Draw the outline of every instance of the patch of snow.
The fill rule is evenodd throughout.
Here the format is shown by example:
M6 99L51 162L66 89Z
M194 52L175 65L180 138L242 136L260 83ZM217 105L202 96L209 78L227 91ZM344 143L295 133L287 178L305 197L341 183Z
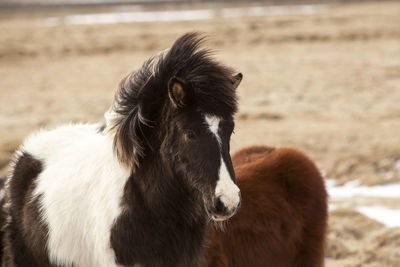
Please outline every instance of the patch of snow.
M44 25L51 27L63 24L64 25L81 25L104 24L130 23L141 22L155 22L178 21L208 20L219 16L225 18L245 17L264 16L297 15L307 15L324 12L330 9L328 5L293 5L291 6L262 6L235 8L210 9L184 10L156 11L139 11L142 6L135 6L132 12L116 12L92 14L67 15L60 19L52 17L43 20Z
M154 22L177 21L204 20L210 19L215 16L215 11L208 9L204 9L202 10L192 10L170 11L141 12L131 12L109 13L92 14L78 15L69 15L64 17L64 25L81 25L104 24L129 23L138 22Z
M336 181L333 179L325 179L325 185L327 188L332 187L336 185Z
M330 203L328 205L328 211L330 212L336 209L337 209L337 205Z
M358 179L353 180L349 181L344 184L344 187L353 188L354 188L360 185L361 183L362 182Z
M356 210L362 214L383 224L388 227L400 227L400 210L390 209L385 207L379 206L361 206L356 209Z
M235 8L223 8L221 11L221 16L228 18L233 17L231 18L250 16L271 16L294 15L308 15L325 12L329 10L329 5L286 5L284 6L258 6L243 8L245 7Z
M353 181L347 183L343 186L336 186L334 180L328 179L330 180L326 180L326 185L329 196L334 199L339 199L355 197L375 197L382 198L400 198L400 183L394 183L382 185L372 186L371 187L365 186L359 186L359 180Z

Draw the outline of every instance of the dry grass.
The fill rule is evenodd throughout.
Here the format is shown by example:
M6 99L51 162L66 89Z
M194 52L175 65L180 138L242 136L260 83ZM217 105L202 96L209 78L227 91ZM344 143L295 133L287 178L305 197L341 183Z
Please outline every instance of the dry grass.
M23 14L0 13L0 168L3 175L12 152L26 135L40 127L51 127L71 121L99 121L110 103L119 80L128 72L138 68L145 58L167 47L182 33L193 30L207 32L212 38L209 44L216 49L220 60L244 73L244 80L239 90L241 110L237 116L236 134L233 139L233 150L255 143L277 146L293 146L305 151L329 177L341 183L358 178L363 184L370 185L400 181L400 170L395 168L400 159L400 26L400 2L384 2L363 4L332 5L328 12L309 16L289 16L225 19L219 18L208 21L194 22L145 23L110 25L44 27L42 20L47 17L68 14L68 9L53 14L42 12ZM370 199L353 199L341 204L343 208L330 213L329 243L327 250L328 266L395 266L399 261L400 229L390 229L351 210L360 203L387 205L400 209L400 200Z

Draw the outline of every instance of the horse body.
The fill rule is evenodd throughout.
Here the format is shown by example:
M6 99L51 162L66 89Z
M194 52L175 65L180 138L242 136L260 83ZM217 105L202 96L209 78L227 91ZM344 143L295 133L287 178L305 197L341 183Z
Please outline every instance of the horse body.
M99 124L63 126L50 131L43 130L27 139L19 150L17 163L20 170L26 165L41 165L42 170L29 186L35 188L26 193L21 201L28 198L34 203L31 208L40 210L40 218L49 226L46 232L36 232L37 238L47 240L46 245L49 256L49 264L56 266L117 266L115 259L128 265L134 260L147 263L152 262L151 266L187 266L193 262L179 262L183 255L188 254L189 261L200 262L200 257L194 255L200 248L195 245L202 243L207 220L203 213L203 208L196 196L192 196L190 190L177 183L171 183L171 189L164 184L161 189L168 192L163 196L151 191L156 189L146 188L146 196L134 189L143 185L137 184L138 176L145 175L141 169L137 171L135 180L127 170L120 165L112 153L112 139L98 131ZM32 230L31 225L36 223L37 217L23 213L23 235L30 235ZM153 182L157 179L167 179L166 175L152 169L151 177ZM27 259L23 252L13 251L17 259ZM11 183L25 177L15 174ZM149 203L142 198L153 198L153 203ZM32 204L24 203L23 211ZM6 250L12 249L12 243L8 248L6 242ZM152 213L151 206L158 206ZM124 200L125 194L132 199ZM21 157L26 162L21 165ZM13 264L5 263L6 267ZM191 218L185 218L189 213Z
M113 266L201 266L205 239L210 220L223 221L234 215L240 203L240 194L237 186L229 153L229 139L233 129L233 115L236 110L235 89L242 76L233 76L231 70L211 60L208 51L198 49L202 39L196 34L186 34L175 42L169 51L145 62L141 69L123 80L111 108L106 114L106 126L85 124L67 125L48 131L42 130L26 139L15 155L5 187L3 238L3 266L72 266L76 267Z
M207 252L207 266L301 266L319 267L324 265L324 248L327 219L327 196L322 177L313 163L302 153L293 149L285 148L277 149L261 146L245 148L237 153L232 157L238 184L242 193L242 204L238 214L227 222L224 232L214 228L212 233L209 248Z

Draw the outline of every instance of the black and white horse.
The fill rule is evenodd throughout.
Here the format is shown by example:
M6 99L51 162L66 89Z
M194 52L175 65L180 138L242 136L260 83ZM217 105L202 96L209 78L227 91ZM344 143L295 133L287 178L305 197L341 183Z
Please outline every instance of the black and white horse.
M168 51L146 61L139 71L127 77L122 81L112 106L106 114L106 126L86 124L67 125L51 130L41 130L26 139L16 154L6 184L6 202L4 209L7 217L3 230L3 266L72 266L76 267L145 266L200 266L209 221L225 221L236 212L240 202L240 192L237 186L229 152L230 137L234 127L233 116L237 108L236 89L242 77L241 73L233 77L233 71L212 60L209 51L200 48L203 38L197 34L191 33L180 37Z

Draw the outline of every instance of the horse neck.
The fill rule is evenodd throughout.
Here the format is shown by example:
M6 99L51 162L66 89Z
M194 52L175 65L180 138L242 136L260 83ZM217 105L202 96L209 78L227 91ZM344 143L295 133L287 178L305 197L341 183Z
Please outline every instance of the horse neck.
M207 229L207 220L201 198L198 194L190 190L182 181L182 177L176 176L167 166L163 165L159 156L154 155L144 160L129 178L124 190L123 203L125 212L121 214L115 225L111 240L113 247L117 249L118 255L125 259L124 265L131 265L137 262L143 262L143 266L200 266Z

